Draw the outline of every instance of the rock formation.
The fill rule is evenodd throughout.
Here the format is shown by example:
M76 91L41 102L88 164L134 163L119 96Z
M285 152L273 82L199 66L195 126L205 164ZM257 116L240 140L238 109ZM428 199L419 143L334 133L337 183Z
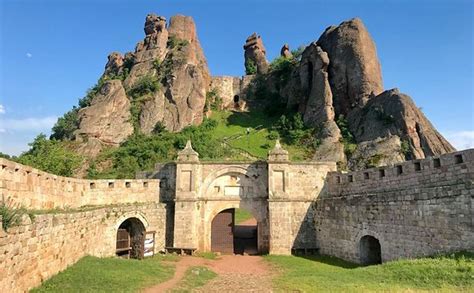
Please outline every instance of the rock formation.
M248 74L252 74L255 72L249 72L249 69L253 66L257 68L255 73L264 74L268 72L269 65L266 56L266 50L263 44L261 37L255 33L254 33L247 38L244 47L243 47L245 51L244 55L245 59L245 67Z
M285 58L290 58L292 57L292 53L291 52L288 44L283 44L285 45L281 48L280 53L280 55Z
M375 44L369 34L361 20L357 18L343 22L338 26L331 26L322 34L317 43L328 55L330 60L329 71L329 80L333 94L336 113L346 115L352 109L358 106L363 106L368 100L371 95L377 95L383 91L383 87L381 69L377 56Z
M187 126L202 123L206 93L210 82L210 78L207 62L198 39L193 18L180 15L171 17L168 28L164 17L151 14L146 17L144 30L145 36L143 41L138 42L133 53L126 53L124 57L120 54L115 52L109 55L102 79L112 81L104 84L109 89L100 90L103 94L94 97L90 106L81 110L79 129L75 132L77 137L87 141L89 137L99 140L104 144L116 145L124 140L135 130L150 134L158 123L162 124L170 131L178 131ZM128 117L124 119L118 119L119 124L111 118Z
M83 149L83 153L95 155L97 152L96 148L101 145L111 145L116 146L134 132L130 120L131 116L130 109L130 102L127 96L120 80L110 80L105 82L93 100L90 106L80 110L78 115L80 122L79 130L76 133L76 139L85 143L85 147Z

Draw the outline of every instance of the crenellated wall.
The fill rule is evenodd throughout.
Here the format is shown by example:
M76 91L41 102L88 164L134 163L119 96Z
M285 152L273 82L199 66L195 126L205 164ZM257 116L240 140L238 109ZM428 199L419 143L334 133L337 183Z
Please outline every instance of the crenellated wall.
M126 180L88 180L57 176L31 167L0 158L0 198L9 198L13 201L30 209L75 208L88 205L101 205L120 204L140 202L159 202L159 186L160 184L158 179L143 179L138 180L134 179Z
M382 261L386 261L401 258L423 256L443 252L466 250L474 251L474 149L447 154L437 157L406 162L392 166L347 173L333 172L328 175L326 193L315 202L315 221L318 244L322 253L336 256L349 260L358 262L361 260L360 239L367 234L374 237L380 241Z
M73 264L85 255L90 255L103 257L115 255L117 229L127 218L136 218L141 221L147 231L156 231L155 240L155 251L157 252L163 249L165 244L165 236L164 229L166 212L163 204L153 203L134 204L92 209L87 211L67 212L52 214L44 214L36 215L32 220L25 214L19 226L14 226L5 231L0 226L0 292L24 292L39 285L45 280Z

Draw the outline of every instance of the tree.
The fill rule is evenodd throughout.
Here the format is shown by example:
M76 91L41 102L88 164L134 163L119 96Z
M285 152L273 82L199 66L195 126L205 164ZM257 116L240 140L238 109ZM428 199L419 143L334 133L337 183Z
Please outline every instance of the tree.
M75 169L78 168L82 161L82 157L74 152L69 150L59 141L54 139L50 140L42 133L35 138L33 142L29 144L31 148L26 152L20 155L17 162L27 165L61 176L72 176Z

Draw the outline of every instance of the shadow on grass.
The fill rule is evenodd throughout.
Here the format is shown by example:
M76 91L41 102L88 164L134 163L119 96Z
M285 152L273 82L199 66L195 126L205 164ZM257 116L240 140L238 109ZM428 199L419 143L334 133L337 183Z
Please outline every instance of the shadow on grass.
M277 119L273 117L269 117L263 113L255 110L248 112L238 112L232 111L232 113L227 117L227 121L228 125L235 125L247 128L248 127L254 128L261 127L266 128L270 128L275 121Z
M329 265L347 269L352 269L362 267L362 265L343 260L339 258L325 255L316 255L306 256L302 255L304 256L294 256L301 258Z

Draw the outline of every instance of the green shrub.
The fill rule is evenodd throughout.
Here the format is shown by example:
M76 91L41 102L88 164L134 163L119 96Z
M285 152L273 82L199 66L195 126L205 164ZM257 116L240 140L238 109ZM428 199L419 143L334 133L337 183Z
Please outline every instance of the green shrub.
M165 125L160 121L158 121L155 125L152 131L153 134L159 134L167 131Z
M400 153L404 155L406 159L409 159L412 154L411 148L410 144L408 140L402 140L401 142Z
M52 128L52 134L50 135L50 139L63 140L70 140L74 139L74 133L79 127L79 122L78 115L79 109L74 106L73 109L65 113L62 117L58 118L58 120Z
M351 157L355 150L356 150L357 146L355 139L353 135L350 131L348 127L348 123L344 115L340 114L337 119L336 123L339 128L340 129L342 138L341 141L344 147L344 152L349 160L350 156Z
M72 176L75 169L79 167L82 161L82 157L76 153L69 150L59 141L54 139L48 140L44 134L40 134L35 138L33 142L29 144L30 148L29 150L18 157L18 162L27 165L61 176Z
M247 59L245 62L245 67L246 75L252 75L257 73L257 69L256 65L254 61L250 59Z
M132 97L134 99L136 99L145 95L151 94L155 92L160 89L160 84L157 78L153 76L149 75L146 75L142 77L136 82L135 82L131 89L128 91L128 95Z
M293 70L297 64L297 60L293 57L288 58L281 56L276 58L271 62L270 66L270 70L271 74L275 76L276 80L278 81L277 86L279 88L287 84L291 77L291 74Z
M169 36L167 43L167 47L170 49L175 49L179 50L188 45L190 43L186 40L180 39L175 36Z
M206 93L206 100L204 108L204 112L206 112L210 109L215 111L217 110L221 110L223 101L221 97L218 94L216 89L213 89Z

